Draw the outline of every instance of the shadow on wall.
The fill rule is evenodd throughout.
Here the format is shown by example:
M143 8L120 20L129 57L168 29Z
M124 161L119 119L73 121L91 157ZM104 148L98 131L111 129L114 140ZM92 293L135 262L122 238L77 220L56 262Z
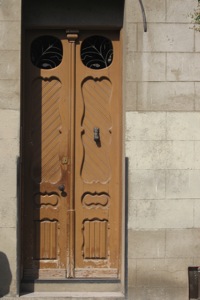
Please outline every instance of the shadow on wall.
M12 280L12 276L9 264L7 257L4 253L0 251L0 298L8 294L10 290L10 285Z

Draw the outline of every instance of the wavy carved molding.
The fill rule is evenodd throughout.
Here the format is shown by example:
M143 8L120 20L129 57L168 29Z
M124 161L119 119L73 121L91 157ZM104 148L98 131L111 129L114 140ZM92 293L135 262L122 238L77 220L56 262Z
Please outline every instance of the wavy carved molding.
M37 78L32 84L32 116L31 125L31 137L33 148L32 173L32 177L34 181L38 183L43 182L47 182L54 183L58 182L61 177L61 168L59 158L59 153L61 120L60 116L59 107L60 95L61 83L58 79L54 78L45 79L41 78Z
M107 183L111 176L111 170L109 158L109 152L111 141L111 133L112 123L110 111L109 107L112 91L112 85L110 81L105 77L97 78L93 78L89 77L83 82L82 87L82 93L84 105L84 111L82 121L83 132L82 133L82 142L84 150L83 162L82 163L81 174L82 178L85 183L95 183L93 182ZM94 129L95 127L100 129L100 139L98 144L94 140Z
M88 192L84 194L82 198L82 204L87 207L89 208L100 207L107 207L109 203L109 195L106 193L92 193Z
M40 206L45 205L45 206L49 205L52 206L56 206L58 204L59 200L59 198L60 198L58 194L54 193L39 193L34 196L34 204L35 202L36 206Z

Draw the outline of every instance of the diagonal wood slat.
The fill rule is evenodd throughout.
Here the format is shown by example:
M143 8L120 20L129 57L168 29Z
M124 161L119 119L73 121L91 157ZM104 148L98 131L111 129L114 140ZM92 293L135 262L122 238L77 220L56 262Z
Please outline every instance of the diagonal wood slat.
M32 115L31 126L33 149L32 174L34 181L39 182L47 182L54 183L60 180L61 174L59 155L60 134L59 130L61 126L61 121L59 109L60 94L61 84L59 80L55 79L44 80L41 78L39 78L33 82L32 89L33 93L32 98Z
M82 141L84 149L84 155L82 168L81 173L84 182L90 183L95 182L99 182L103 183L108 182L111 176L111 171L109 157L109 147L111 138L110 129L112 125L111 117L109 109L109 104L112 91L112 83L106 78L104 77L97 80L92 78L87 79L84 83L82 87L83 102L85 107L83 120L82 125L84 129L84 133L82 137ZM99 147L95 142L93 138L94 134L94 127L100 127L100 143Z

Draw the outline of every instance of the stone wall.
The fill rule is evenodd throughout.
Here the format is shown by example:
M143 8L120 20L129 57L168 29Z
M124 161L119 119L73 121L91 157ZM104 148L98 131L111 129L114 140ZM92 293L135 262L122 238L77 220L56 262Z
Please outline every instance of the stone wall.
M126 0L124 71L124 92L126 103L126 155L130 158L129 175L129 252L128 256L129 286L129 299L138 300L188 300L188 267L200 265L200 139L200 33L191 29L190 19L188 15L195 7L197 1L185 0L143 0L148 22L148 33L143 32L142 16L138 0ZM0 196L0 269L4 271L0 273L0 296L9 292L10 296L15 296L18 292L17 216L18 199L17 194L17 159L19 155L20 101L20 64L21 0L0 0L0 118L1 122L0 131Z
M148 22L148 32L144 34L139 1L126 0L126 15L127 19L126 34L127 38L126 49L126 115L126 155L130 158L129 183L129 298L136 300L166 300L177 299L184 300L188 299L188 267L200 265L200 161L199 157L200 147L200 32L194 32L189 15L197 5L197 1L185 0L143 0Z
M17 245L16 241L17 234L16 230L17 218L17 159L19 155L19 120L20 116L19 112L20 106L20 57L21 7L21 0L0 0L0 125L0 211L0 296L9 291L11 295L15 295L17 291L17 285L16 281L17 271Z

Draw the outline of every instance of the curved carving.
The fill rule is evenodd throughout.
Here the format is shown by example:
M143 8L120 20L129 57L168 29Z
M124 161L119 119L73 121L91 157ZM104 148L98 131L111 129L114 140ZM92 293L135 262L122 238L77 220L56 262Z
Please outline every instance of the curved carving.
M109 158L109 146L111 142L111 130L112 126L111 115L109 109L109 104L112 92L112 85L110 81L106 77L96 78L89 77L85 79L82 85L82 93L84 105L84 109L82 121L81 125L83 129L81 134L83 147L83 158L81 170L81 174L82 178L85 183L95 183L93 182L107 183L111 177L111 170ZM100 139L98 144L94 140L94 127L100 128Z
M109 195L106 193L100 193L94 192L96 193L92 193L86 192L82 197L82 204L85 206L91 207L91 208L100 206L101 208L102 206L104 207L108 205L109 201Z
M55 193L39 193L34 196L34 204L35 202L36 206L40 206L45 205L45 206L49 205L52 206L56 206L58 203L59 199L59 195Z
M61 83L57 78L48 78L50 79L37 78L32 84L32 110L31 131L31 137L33 154L32 163L32 179L37 183L44 182L57 183L61 177L61 169L59 157L60 135L62 125L60 116L59 107Z

